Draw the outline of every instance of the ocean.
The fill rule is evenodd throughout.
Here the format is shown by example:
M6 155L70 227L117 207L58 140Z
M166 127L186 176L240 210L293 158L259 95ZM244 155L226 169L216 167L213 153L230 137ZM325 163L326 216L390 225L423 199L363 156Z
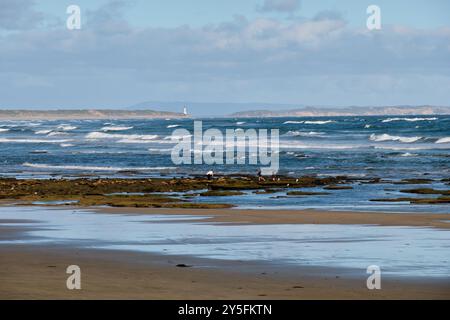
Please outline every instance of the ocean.
M450 177L450 115L428 116L367 116L283 118L216 118L194 119L203 121L203 129L215 128L225 132L225 129L280 129L279 174L294 176L346 176L363 179L378 178L389 181L385 184L358 184L351 190L341 190L331 197L310 197L283 199L275 199L273 195L257 196L253 194L233 198L221 197L221 202L230 201L242 207L283 208L310 208L411 211L449 212L448 205L417 205L369 202L371 198L405 195L399 192L404 187L390 182L416 178L434 180L426 187L449 188L442 179ZM203 175L211 168L217 174L255 174L260 166L247 164L239 165L174 165L171 159L171 151L174 144L170 138L173 130L183 128L193 132L193 119L150 119L146 120L104 120L0 121L0 176L20 178L95 177L145 177ZM200 201L217 201L217 198Z

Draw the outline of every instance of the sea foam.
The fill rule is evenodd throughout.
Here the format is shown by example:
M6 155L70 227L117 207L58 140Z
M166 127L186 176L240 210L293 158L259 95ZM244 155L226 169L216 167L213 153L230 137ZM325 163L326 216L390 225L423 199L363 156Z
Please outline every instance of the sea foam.
M148 140L152 140L156 139L159 135L139 135L133 134L129 135L123 134L112 134L100 132L92 132L86 135L86 139L90 139L94 140L99 139L110 139L131 140L138 140L143 141Z
M435 117L431 118L389 118L381 121L384 123L396 121L406 121L410 122L423 121L433 121L438 119Z
M282 124L315 124L319 125L324 124L334 123L337 121L331 120L307 120L305 121L286 121Z
M127 127L123 126L106 126L100 129L103 131L124 131L129 130L135 128L132 126Z
M56 128L59 130L65 131L69 131L77 129L77 128L78 127L69 125L63 124L61 125L60 125Z
M379 135L375 134L371 134L369 139L372 141L378 142L391 141L397 141L405 143L412 143L417 141L421 139L423 137L410 137L394 136L387 134L381 134Z
M324 124L335 123L335 121L331 120L327 120L321 121L317 120L319 121L304 121L305 124L317 124L319 125Z
M438 139L435 143L450 143L450 137L446 137Z
M73 140L50 140L32 139L14 139L4 138L0 138L0 143L62 143L71 141Z
M43 169L55 169L76 170L80 170L103 171L120 171L133 170L142 171L165 170L176 169L173 167L120 167L98 166L88 166L66 165L60 165L38 164L25 162L25 163L21 164L26 167L38 168Z

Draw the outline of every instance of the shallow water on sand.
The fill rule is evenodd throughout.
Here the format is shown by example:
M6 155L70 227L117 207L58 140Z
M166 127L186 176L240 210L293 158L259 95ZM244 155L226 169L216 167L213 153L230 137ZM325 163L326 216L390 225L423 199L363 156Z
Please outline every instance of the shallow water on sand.
M190 255L196 257L227 260L252 260L291 265L351 268L360 269L363 274L369 265L379 265L383 274L398 276L429 277L441 277L450 278L450 231L421 227L387 227L360 225L226 225L208 223L198 220L204 218L189 216L106 214L95 213L88 210L76 210L35 207L0 207L0 219L24 220L24 223L6 223L2 226L31 226L36 228L27 228L25 237L0 242L0 244L69 244L89 248L135 251L172 255ZM37 221L30 224L29 220Z

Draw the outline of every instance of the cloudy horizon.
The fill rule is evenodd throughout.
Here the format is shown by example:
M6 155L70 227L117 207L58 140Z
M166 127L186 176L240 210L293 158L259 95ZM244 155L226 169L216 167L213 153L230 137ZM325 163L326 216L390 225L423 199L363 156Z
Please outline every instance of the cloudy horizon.
M442 0L426 1L345 1L267 0L213 2L204 0L188 2L172 0L168 1L112 0L108 1L0 0L0 108L126 108L145 101L180 101L222 103L259 103L281 108L287 105L351 106L390 105L450 105L450 3ZM372 4L381 8L382 30L368 30L366 26L366 7ZM81 30L66 29L66 7L76 3L81 9ZM203 114L225 114L230 110L216 109L203 110Z

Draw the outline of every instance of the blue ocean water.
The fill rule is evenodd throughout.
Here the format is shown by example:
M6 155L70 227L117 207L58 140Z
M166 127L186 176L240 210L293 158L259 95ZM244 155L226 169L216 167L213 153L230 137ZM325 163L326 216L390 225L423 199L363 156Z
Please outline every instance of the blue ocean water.
M197 119L203 121L203 129L216 128L225 133L225 129L280 129L280 174L295 176L313 175L322 176L346 175L354 177L396 180L407 178L426 178L438 180L450 177L450 116L395 116L295 118L219 118ZM245 174L254 174L260 166L247 164L243 165L174 165L171 159L171 151L174 144L170 138L173 130L183 128L193 132L193 119L152 119L145 120L0 121L0 176L22 178L34 177L43 178L65 176L104 176L137 177L202 175L211 169L220 174L240 173ZM374 191L375 186L359 192L366 195L364 202L369 196L383 195ZM321 205L333 205L336 201L331 201ZM366 203L372 207L381 204ZM437 182L437 187L446 185ZM294 202L288 205L300 205Z

